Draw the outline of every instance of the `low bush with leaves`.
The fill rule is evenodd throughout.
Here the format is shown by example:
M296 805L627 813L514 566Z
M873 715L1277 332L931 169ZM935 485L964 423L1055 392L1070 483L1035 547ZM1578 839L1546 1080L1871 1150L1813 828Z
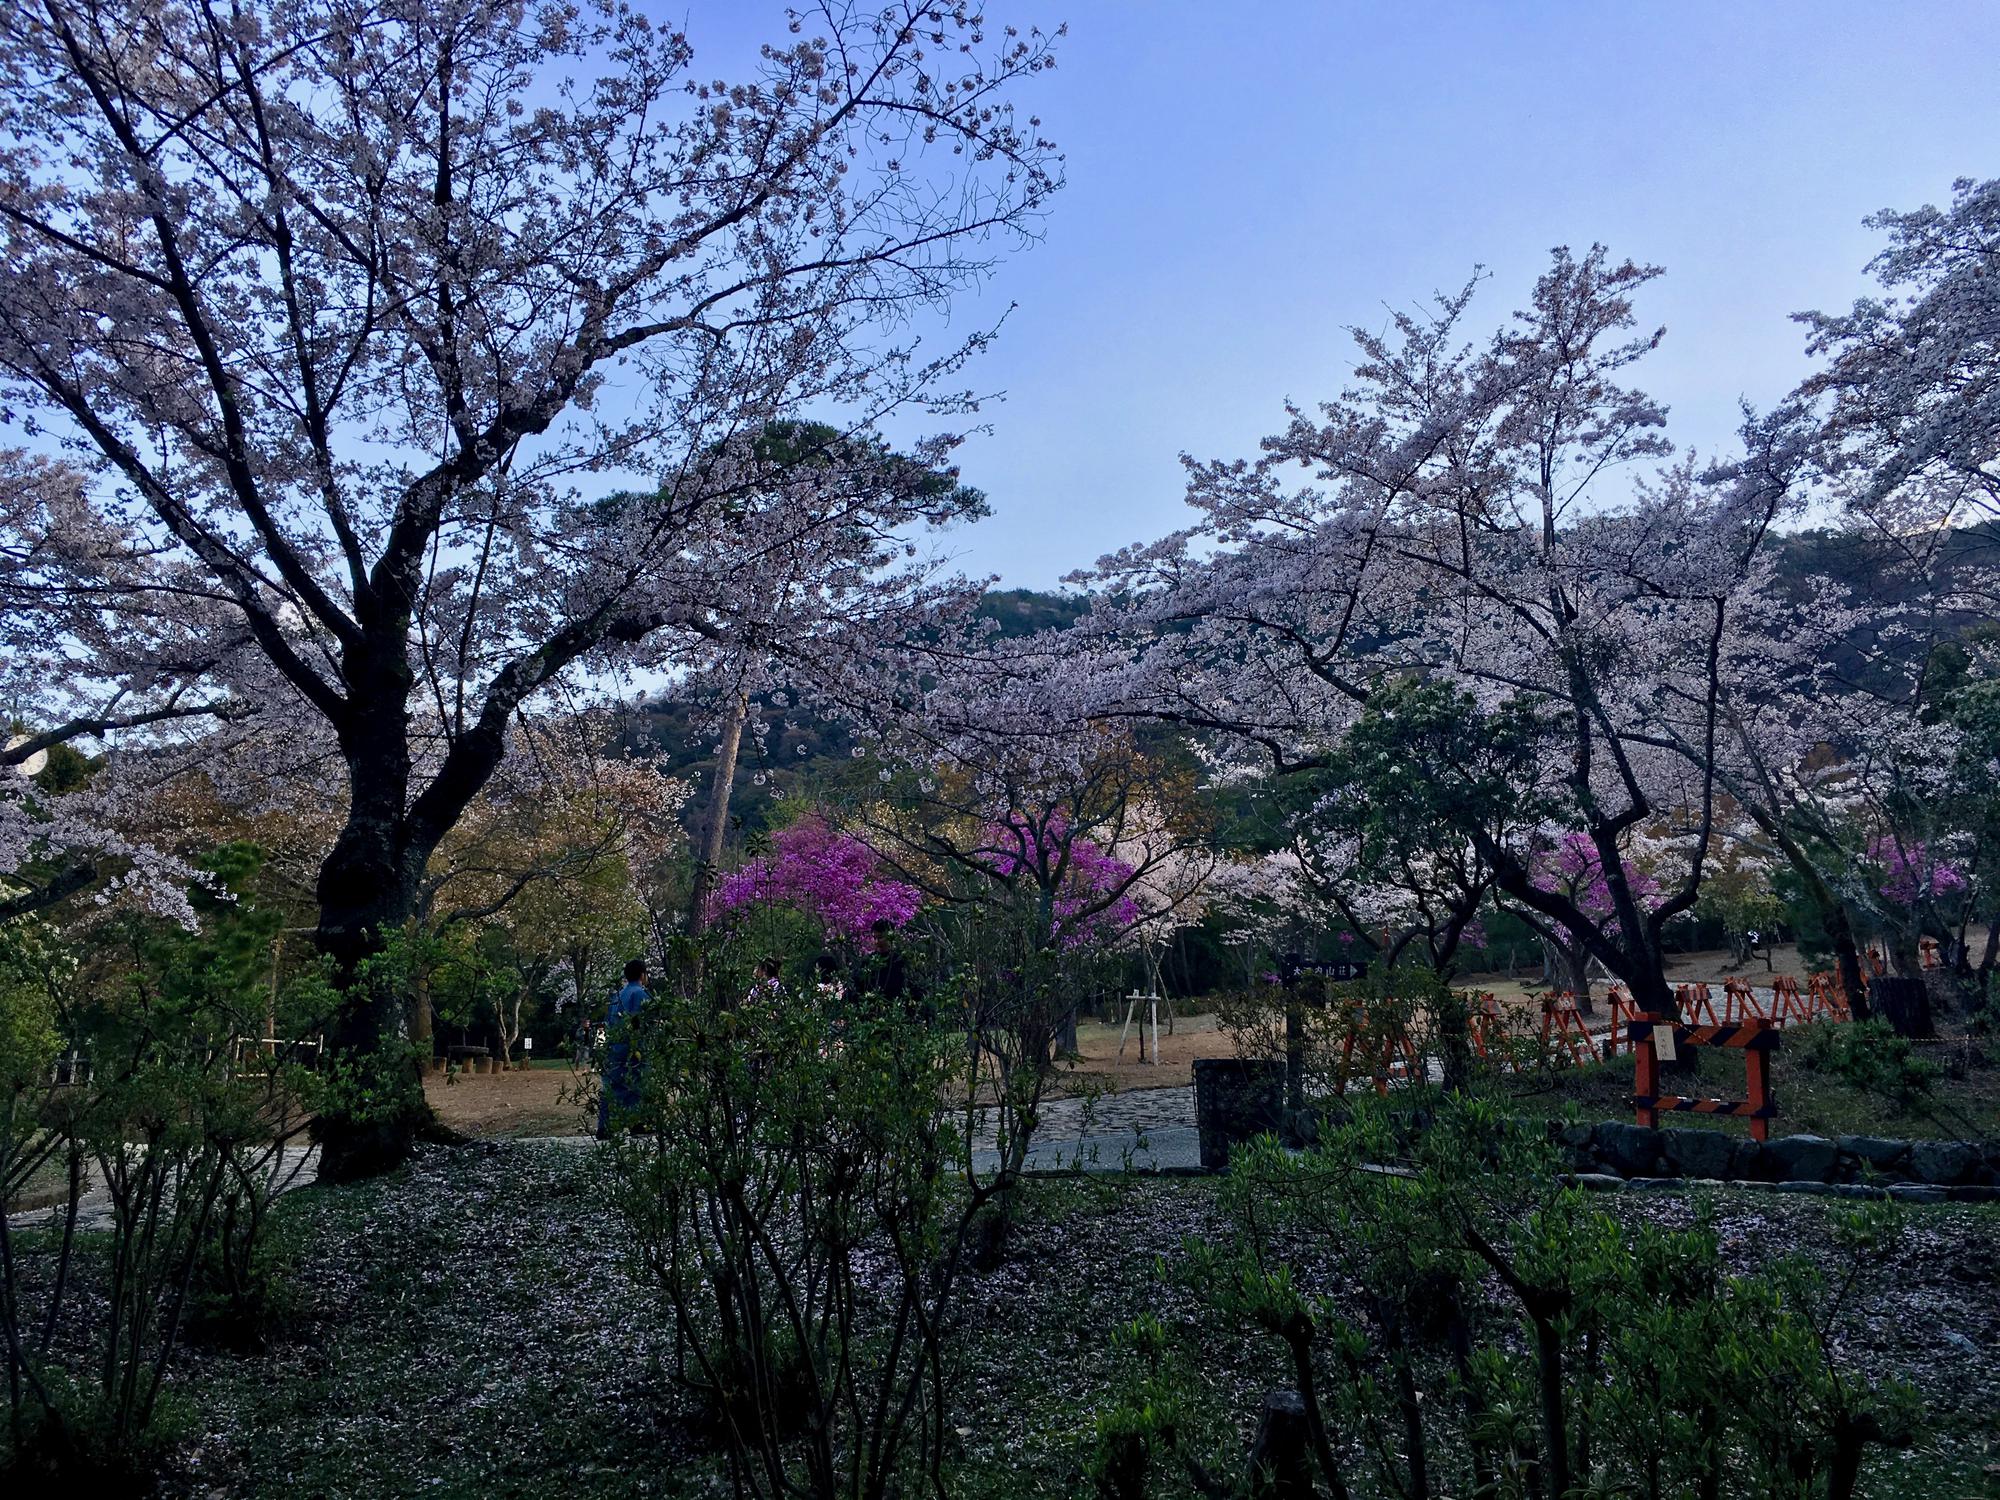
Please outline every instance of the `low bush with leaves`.
M634 1233L647 1278L660 1292L676 1333L675 1375L711 1417L739 1495L851 1500L944 1490L942 1476L954 1439L948 1413L956 1370L948 1345L952 1298L972 1224L993 1190L951 1181L953 1166L964 1159L946 1102L963 1091L964 1050L897 1009L848 1007L838 1019L816 991L751 981L741 968L714 954L656 998L635 1027L634 1059L641 1078L637 1108L613 1111L620 1206Z
M1232 1243L1192 1245L1168 1272L1224 1315L1269 1334L1303 1400L1313 1459L1328 1494L1402 1497L1755 1496L1778 1500L1851 1497L1871 1449L1909 1440L1916 1404L1905 1386L1870 1382L1843 1363L1839 1345L1858 1288L1891 1250L1899 1223L1890 1207L1874 1203L1840 1218L1834 1270L1791 1256L1754 1275L1730 1274L1705 1218L1688 1228L1629 1227L1563 1179L1541 1133L1513 1126L1479 1102L1445 1098L1412 1113L1367 1103L1303 1155L1264 1142L1234 1163L1223 1196L1237 1229ZM1228 1460L1187 1455L1185 1403L1161 1396L1190 1388L1160 1373L1199 1354L1163 1352L1151 1340L1115 1421L1101 1425L1093 1468L1103 1494L1225 1493ZM1310 1281L1292 1268L1301 1243L1323 1258ZM1148 1488L1128 1482L1140 1470L1154 1477ZM1137 1460L1172 1452L1172 1465Z
M246 846L225 846L209 863L214 882L191 891L200 926L192 931L133 914L115 916L85 952L32 925L7 928L0 1001L0 1085L6 1089L0 1174L10 1198L35 1168L59 1164L62 1190L49 1226L26 1235L0 1220L0 1322L7 1364L8 1423L0 1449L0 1476L33 1486L93 1482L132 1493L146 1485L176 1433L166 1376L192 1325L236 1343L257 1343L272 1321L273 1296L261 1246L266 1213L287 1172L286 1144L304 1131L318 1083L291 1044L264 1041L269 1024L321 996L315 984L295 996L273 996L267 971L271 917L241 897L258 855ZM94 1183L108 1199L107 1227L84 1223L81 1204ZM87 1057L87 1067L54 1070L52 1046Z
M1883 1101L1898 1114L1929 1100L1939 1070L1915 1054L1909 1040L1896 1034L1885 1021L1872 1020L1842 1024L1818 1024L1788 1032L1787 1041L1797 1066L1845 1084L1860 1093Z

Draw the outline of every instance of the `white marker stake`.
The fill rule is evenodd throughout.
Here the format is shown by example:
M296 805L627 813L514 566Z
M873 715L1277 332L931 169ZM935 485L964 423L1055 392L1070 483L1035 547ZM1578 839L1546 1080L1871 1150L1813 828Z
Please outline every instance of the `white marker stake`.
M1661 1061L1672 1062L1676 1060L1676 1053L1673 1027L1669 1024L1657 1024L1652 1028L1654 1046L1658 1057Z

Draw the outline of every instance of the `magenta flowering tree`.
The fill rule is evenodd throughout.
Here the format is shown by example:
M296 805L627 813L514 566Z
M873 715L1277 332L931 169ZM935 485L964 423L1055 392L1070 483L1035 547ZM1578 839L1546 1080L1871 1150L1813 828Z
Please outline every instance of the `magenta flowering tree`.
M1880 893L1891 902L1906 908L1915 907L1927 900L1949 896L1964 890L1967 884L1964 874L1952 863L1934 854L1922 840L1906 841L1888 835L1870 840L1867 856L1881 868Z
M889 876L879 855L862 838L837 830L815 813L778 832L769 851L722 879L710 903L711 917L721 918L760 906L788 906L818 922L827 940L862 940L880 920L899 928L908 924L922 906L922 893L915 885Z
M1597 843L1585 832L1571 830L1531 861L1532 880L1538 890L1559 896L1580 920L1565 922L1519 906L1512 908L1543 941L1551 983L1574 994L1581 1010L1593 1009L1588 973L1592 940L1613 931L1618 918L1618 904ZM1657 910L1666 898L1656 878L1621 856L1618 869L1632 900L1648 912Z
M1114 943L1143 917L1132 891L1137 871L1134 865L1113 855L1087 836L1069 837L1066 820L1059 810L1041 821L1016 813L990 830L990 851L983 856L990 874L999 882L1012 882L1025 874L1046 893L1050 934L1064 948Z

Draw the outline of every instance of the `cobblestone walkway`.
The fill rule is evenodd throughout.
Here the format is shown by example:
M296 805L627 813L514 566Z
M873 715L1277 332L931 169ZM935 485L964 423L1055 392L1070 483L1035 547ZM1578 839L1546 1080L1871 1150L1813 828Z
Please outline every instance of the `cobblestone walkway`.
M1076 1169L1109 1171L1198 1166L1199 1160L1192 1086L1121 1091L1091 1100L1059 1099L1046 1104L1025 1165L1032 1170ZM991 1171L999 1165L990 1117L974 1131L974 1171Z

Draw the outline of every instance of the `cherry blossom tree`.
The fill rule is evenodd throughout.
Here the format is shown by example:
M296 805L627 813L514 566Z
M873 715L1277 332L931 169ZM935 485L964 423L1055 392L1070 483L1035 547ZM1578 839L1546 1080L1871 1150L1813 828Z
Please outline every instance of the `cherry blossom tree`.
M1260 752L1280 773L1323 769L1385 686L1414 676L1453 685L1474 738L1500 713L1534 726L1519 798L1552 809L1553 832L1577 831L1598 851L1611 913L1604 921L1534 878L1543 842L1519 824L1504 832L1472 816L1461 827L1508 901L1583 936L1586 948L1649 1009L1672 1010L1662 948L1665 924L1694 903L1714 828L1716 788L1708 754L1720 729L1723 665L1768 579L1774 525L1798 510L1806 444L1792 411L1745 419L1741 460L1724 469L1668 460L1664 408L1624 379L1663 335L1638 329L1631 298L1659 272L1594 248L1580 257L1562 248L1510 324L1480 343L1460 332L1477 282L1421 313L1397 313L1386 332L1359 331L1354 387L1312 414L1298 407L1256 461L1187 462L1198 527L1106 559L1091 578L1108 598L1075 629L1073 690L1085 715L1158 719L1218 733ZM1620 851L1628 835L1671 812L1688 829L1682 878L1653 905L1632 888ZM1471 786L1419 757L1409 768L1469 795ZM1693 762L1675 752L1676 740L1700 747Z
M733 84L697 71L689 38L626 8L456 0L420 7L370 0L216 7L199 0L53 0L0 14L7 83L0 101L0 381L10 422L85 476L69 510L8 525L6 548L52 559L31 627L52 642L112 637L143 620L115 674L305 722L335 757L346 821L320 873L318 941L348 990L334 1051L357 1064L388 1057L401 1030L401 999L353 979L412 908L427 860L502 761L508 722L566 686L621 667L674 672L731 651L827 674L877 653L953 591L903 556L909 530L941 518L936 496L861 441L825 463L790 462L759 447L768 425L807 408L843 412L839 430L860 439L894 409L964 410L946 382L985 335L928 351L921 323L1033 232L1061 169L1037 122L1014 111L1016 87L1052 63L1051 38L922 1L817 7ZM400 1158L421 1110L413 1070L389 1070L372 1116L328 1114L322 1172L336 1179ZM916 449L927 472L945 464L949 435Z
M1845 314L1803 313L1798 317L1810 330L1809 350L1826 362L1803 386L1804 395L1824 399L1823 457L1832 473L1850 484L1850 496L1861 511L1898 529L1912 525L1934 528L2000 517L2000 273L2000 180L1955 182L1949 207L1880 212L1866 222L1886 233L1888 244L1869 265L1883 286L1883 295L1861 299Z

